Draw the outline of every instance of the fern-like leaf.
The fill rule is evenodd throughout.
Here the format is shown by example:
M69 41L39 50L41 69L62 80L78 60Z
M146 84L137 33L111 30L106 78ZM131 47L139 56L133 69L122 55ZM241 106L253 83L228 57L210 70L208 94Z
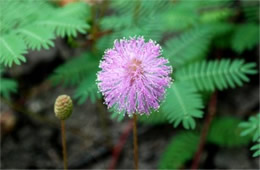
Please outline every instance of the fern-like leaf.
M118 16L113 15L113 16L104 17L101 21L100 26L101 24L101 28L105 29L103 30L109 29L118 30L125 27L126 28L127 28L131 27L133 20L131 19L133 19L132 15L124 15L124 17L122 19Z
M170 5L169 4L169 8L165 10L163 10L158 14L159 18L158 18L160 23L161 21L162 26L165 31L169 31L176 30L176 31L185 29L189 27L195 26L199 21L199 16L195 9L192 5L192 3L188 3L184 1L180 1L178 4Z
M241 136L245 136L248 135L253 134L253 141L257 141L258 138L260 138L260 113L259 113L255 116L251 116L248 121L249 122L242 122L239 126L244 129L242 133L241 131Z
M114 108L110 109L110 113L111 111L112 113L110 117L112 120L116 120L118 122L122 122L125 116L123 113L119 113L116 111L112 109Z
M259 7L260 3L259 1L241 1L242 3L242 9L247 20L247 21L252 22L256 22L256 23L260 21L259 11Z
M239 124L239 128L240 127L244 129L241 133L240 135L243 136L248 136L252 135L253 136L252 140L254 141L252 142L258 142L255 145L251 147L251 150L256 150L254 154L253 153L253 157L260 156L260 113L256 114L258 115L252 116L251 116L247 122L243 122Z
M185 163L191 159L196 151L198 143L199 143L199 135L196 134L191 132L178 132L180 133L175 136L174 136L170 143L166 148L159 162L159 168L162 169L178 169L182 167Z
M146 24L141 26L140 25L136 25L128 24L132 26L128 27L120 27L123 26L118 24L113 27L116 31L109 35L102 37L97 43L98 48L101 49L105 49L111 47L112 47L113 43L115 39L120 39L123 37L133 37L137 35L141 35L145 37L145 39L151 39L156 40L156 41L160 39L162 35L162 32L159 25L155 23L155 20L148 20Z
M251 23L247 23L249 24L245 24L237 26L235 31L232 37L231 41L231 45L233 50L239 53L241 53L246 50L249 50L256 46L258 43L259 45L259 25L257 24Z
M54 45L51 39L54 39L54 32L59 36L63 37L68 36L75 37L77 32L85 33L89 26L85 20L88 9L86 3L76 3L70 4L63 8L59 8L52 5L47 1L34 1L36 0L18 1L7 0L5 1L1 1L1 9L0 16L1 20L0 25L0 63L5 65L12 66L13 63L17 64L21 64L21 61L25 62L24 54L26 53L28 48L40 50L41 48L48 49Z
M83 20L81 20L73 18L50 18L52 19L48 19L40 21L37 24L41 25L46 26L51 29L54 30L57 35L62 37L69 36L75 37L77 33L78 32L82 33L86 33L86 29L90 28L89 27L89 25Z
M53 47L54 46L54 42L53 44L52 39L54 39L54 34L49 30L45 28L34 26L30 26L32 27L22 28L18 30L17 29L18 34L22 37L27 45L27 46L33 50L37 49L38 50L42 49L40 48L49 49L49 47Z
M202 99L200 95L196 92L196 88L188 83L178 82L174 82L173 84L167 91L166 99L162 105L162 109L170 123L173 123L174 127L176 127L182 122L184 128L189 129L194 129L196 124L194 118L201 118L203 113L201 109L203 108Z
M21 38L14 35L7 35L9 36L0 37L0 64L4 64L6 67L7 65L10 67L12 66L13 62L19 65L21 64L21 61L24 62L26 61L25 56L24 58L23 54L26 53L26 47L22 39Z
M17 82L11 79L0 77L0 93L3 97L8 99L10 97L10 93L15 93L17 90Z
M164 56L168 58L169 58L171 64L176 68L180 67L193 61L205 55L209 46L211 35L210 31L207 27L204 27L200 28L195 28L184 33L179 36L181 37L175 38L175 37L166 42L166 44L164 50Z
M5 0L7 1L1 1L1 11L0 15L1 19L0 25L2 26L0 28L1 34L5 34L10 32L16 29L18 29L27 25L30 25L40 18L52 16L52 15L56 8L55 8L47 1L37 1L33 0L19 1Z
M250 142L250 138L241 138L240 136L240 132L243 130L239 127L238 126L240 122L241 124L241 120L235 118L229 117L218 117L220 118L215 118L211 125L210 130L208 136L208 141L217 145L224 147L236 147L243 146L249 143Z
M76 3L70 3L65 6L62 8L58 9L57 15L54 17L65 18L63 17L67 18L70 17L68 18L73 18L84 19L82 20L86 19L85 17L89 15L90 10L90 6L86 5L88 4L84 2L78 2Z
M208 62L204 61L198 62L188 65L188 66L176 71L176 80L181 81L188 83L194 83L198 90L203 91L203 90L210 91L217 89L221 90L225 89L229 87L233 88L237 86L242 86L244 82L249 82L248 74L256 74L257 72L255 69L256 63L245 63L244 60L237 59L232 61L228 59L223 59L221 60L210 61Z
M259 138L256 144L253 145L250 149L250 150L255 151L253 155L253 157L257 157L260 156L260 138Z
M87 75L83 81L81 82L76 90L74 97L76 99L78 99L78 104L83 104L89 97L92 103L93 103L99 98L101 98L101 94L98 91L98 90L96 82L96 71L91 71L92 73Z
M234 11L232 9L228 8L223 8L215 10L210 10L201 14L200 19L202 23L210 23L219 21L224 20L233 15L234 13Z
M90 72L92 72L98 68L98 63L100 62L91 55L93 54L83 53L82 55L76 58L69 61L55 69L54 73L51 75L50 79L55 85L59 83L64 83L64 85L75 85L79 84L82 80L86 78Z

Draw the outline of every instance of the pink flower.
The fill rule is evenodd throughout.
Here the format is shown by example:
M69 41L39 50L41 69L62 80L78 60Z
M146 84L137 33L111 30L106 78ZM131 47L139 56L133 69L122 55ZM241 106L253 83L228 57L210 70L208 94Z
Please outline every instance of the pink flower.
M104 97L105 102L109 108L114 106L119 112L123 111L131 116L134 113L144 114L142 113L149 114L152 109L156 110L160 106L159 102L163 99L166 88L170 86L171 80L170 75L172 71L171 66L168 66L169 63L167 59L160 57L161 53L161 46L150 39L149 42L145 42L143 37L135 37L128 40L124 38L119 41L115 39L114 48L107 50L100 64L101 71L98 72L97 77L98 87Z

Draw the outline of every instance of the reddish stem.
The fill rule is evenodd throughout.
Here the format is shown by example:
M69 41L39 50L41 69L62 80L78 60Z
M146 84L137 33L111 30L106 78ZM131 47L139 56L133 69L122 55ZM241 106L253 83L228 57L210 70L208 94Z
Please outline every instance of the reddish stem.
M128 137L129 137L131 131L132 131L133 126L133 122L134 121L130 120L126 128L120 137L119 141L118 142L115 146L113 150L112 156L113 155L112 161L109 167L110 170L116 169L115 168L119 157L124 145L125 145L126 142Z
M193 162L191 168L192 169L197 169L199 164L200 158L203 151L203 150L207 136L210 125L215 115L216 111L217 97L217 93L215 92L211 97L208 108L208 114L205 120L202 130L200 138L200 140L198 148L193 160Z

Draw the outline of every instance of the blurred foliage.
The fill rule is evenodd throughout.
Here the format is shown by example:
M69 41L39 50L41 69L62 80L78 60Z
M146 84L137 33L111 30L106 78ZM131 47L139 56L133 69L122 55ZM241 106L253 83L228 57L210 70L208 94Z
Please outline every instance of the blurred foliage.
M251 150L255 150L253 157L255 157L260 156L260 113L256 114L258 115L250 116L250 117L247 122L243 122L239 124L239 128L240 127L244 129L241 133L241 136L252 136L252 138L253 142L257 142L249 149Z
M193 132L181 131L183 132L180 132L175 136L171 140L168 145L165 149L164 153L163 153L159 162L159 169L181 169L185 162L186 162L192 158L194 153L196 152L197 146L199 143L199 134L197 134Z
M184 166L186 162L192 159L194 154L197 150L199 142L199 133L183 131L175 135L168 145L163 153L159 162L159 169L173 169L186 168L182 166ZM237 126L241 123L241 120L231 117L219 117L214 119L208 134L206 143L207 142L226 148L235 148L246 145L250 142L250 137L245 138L241 138L239 134L243 129Z
M185 1L110 1L103 4L97 9L104 12L109 11L107 15L99 16L95 22L96 26L89 31L96 43L91 45L98 51L86 52L81 55L70 60L56 69L50 78L55 84L62 84L76 87L74 98L78 99L78 103L82 104L90 97L92 102L101 97L97 90L95 78L99 62L105 49L110 48L115 39L130 36L143 35L146 39L150 38L162 42L164 52L163 56L169 59L174 70L173 77L175 81L167 91L166 98L159 111L161 113L156 119L163 120L167 119L176 128L180 123L187 129L193 129L197 126L194 118L202 118L204 105L201 94L207 91L221 90L242 85L250 80L248 75L257 73L255 63L248 63L241 59L212 59L210 50L221 44L225 44L224 48L229 48L239 53L252 49L258 44L258 27L259 18L256 18L256 11L253 7L254 3L243 3L236 5L230 0L223 1L193 1L189 3ZM29 1L23 2L6 1L2 3L8 10L17 12L8 12L3 16L3 23L1 39L1 63L11 66L13 62L19 64L21 60L25 61L23 54L29 49L46 49L54 45L52 41L55 36L68 37L76 36L76 32L85 33L89 27L86 21L90 16L90 8L83 2L70 3L64 7L58 7L47 1ZM236 23L234 18L239 15L244 16L245 23ZM103 36L95 37L98 30ZM35 9L42 8L46 13ZM18 12L27 8L26 12ZM232 36L226 36L227 32ZM104 5L108 5L105 10Z
M0 93L4 98L9 99L10 97L10 93L14 93L17 92L17 83L16 81L9 78L5 78L2 76L3 72L2 66L0 64Z
M164 113L160 108L158 111L154 111L150 114L152 115L147 116L149 115L139 115L138 121L139 121L145 124L156 125L164 124L168 122L168 121Z
M53 40L58 36L69 39L72 45L77 33L88 34L83 37L87 45L87 51L78 56L74 57L57 67L49 78L54 85L75 86L74 97L81 105L89 99L94 103L102 96L97 92L96 77L99 63L105 50L112 47L115 39L132 36L144 36L145 40L152 39L158 41L162 46L164 57L168 58L173 68L172 77L174 81L169 89L158 111L153 111L150 116L143 115L139 117L139 121L146 124L157 124L169 123L175 128L181 125L186 129L195 129L199 119L203 118L208 97L206 96L217 90L223 90L237 87L249 82L252 75L257 73L256 62L246 62L253 60L251 56L241 59L250 50L254 50L259 44L259 1L209 0L205 1L199 0L190 1L180 0L176 1L154 0L140 0L136 1L124 0L109 0L97 5L89 6L84 2L70 3L63 7L59 7L50 1L40 1L36 0L18 1L5 0L1 2L0 50L1 78L0 94L4 97L9 97L11 92L15 92L18 86L16 82L5 76L3 66L12 66L26 61L25 54L30 50L48 49L54 46ZM207 141L223 147L238 147L249 143L248 137L243 138L238 135L242 128L246 129L240 134L244 136L256 132L259 122L256 117L249 118L249 122L238 125L241 121L231 117L225 117L214 120ZM199 136L193 132L181 132L173 138L162 157L159 168L179 168L186 162L191 159L197 147ZM254 157L260 154L259 133L252 140L257 143L250 149L255 150ZM124 113L119 113L111 107L111 118L120 121L124 120ZM230 56L223 55L227 51Z
M84 3L73 3L68 5L63 8L60 8L52 4L47 1L31 0L21 1L8 0L4 1L1 1L1 11L0 16L1 20L0 33L1 31L0 40L0 45L1 49L0 54L0 63L5 65L11 67L14 63L18 65L26 61L25 55L29 49L35 50L48 49L54 46L53 39L57 36L65 37L66 36L71 36L75 37L77 32L86 33L86 31L89 27L84 18L86 18L88 6Z
M217 145L223 147L238 147L246 145L250 142L250 137L242 138L240 137L240 133L242 130L243 129L237 126L241 123L241 120L233 117L218 117L216 118L215 118L211 125L211 127L208 136L208 140L209 142Z

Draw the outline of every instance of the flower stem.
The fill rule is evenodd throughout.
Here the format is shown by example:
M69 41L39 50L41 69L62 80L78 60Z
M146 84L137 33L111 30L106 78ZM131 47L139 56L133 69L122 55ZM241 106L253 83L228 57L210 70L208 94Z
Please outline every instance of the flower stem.
M65 121L63 120L61 120L61 126L62 138L62 142L63 156L64 166L64 170L67 170L68 168L67 152L66 146L66 142L65 129Z
M133 134L134 138L133 136L134 150L134 159L135 169L138 170L138 142L137 127L137 116L135 113L133 116Z

